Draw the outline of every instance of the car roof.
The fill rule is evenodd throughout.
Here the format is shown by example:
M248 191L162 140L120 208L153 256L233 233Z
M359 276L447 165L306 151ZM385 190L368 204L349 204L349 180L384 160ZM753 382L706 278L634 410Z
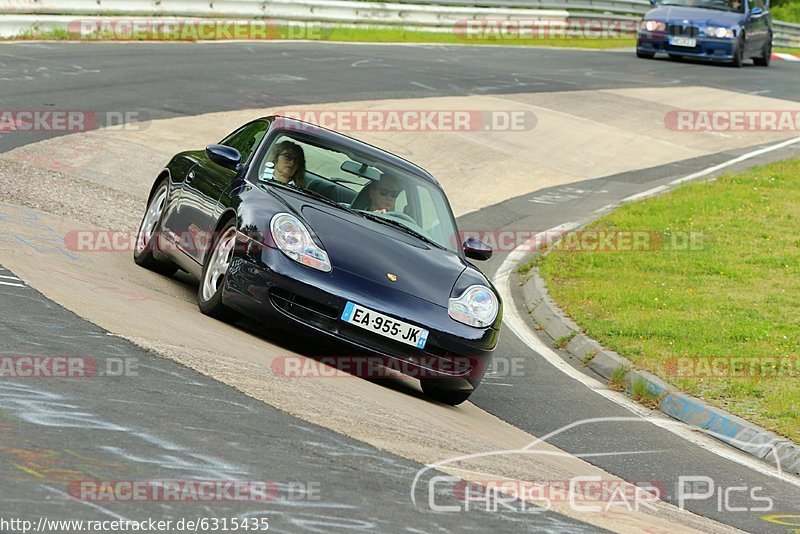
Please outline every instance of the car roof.
M417 165L407 160L375 146L335 131L307 122L279 115L271 115L261 118L272 123L272 127L281 130L301 132L332 144L351 148L365 154L371 159L384 162L418 176L442 188L440 184L429 172Z

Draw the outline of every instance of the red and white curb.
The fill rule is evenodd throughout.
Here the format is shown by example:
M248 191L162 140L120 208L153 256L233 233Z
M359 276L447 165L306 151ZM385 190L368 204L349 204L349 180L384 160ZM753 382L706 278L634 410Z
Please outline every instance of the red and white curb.
M790 61L800 61L800 56L791 54L781 53L773 53L772 55L772 59L780 59Z

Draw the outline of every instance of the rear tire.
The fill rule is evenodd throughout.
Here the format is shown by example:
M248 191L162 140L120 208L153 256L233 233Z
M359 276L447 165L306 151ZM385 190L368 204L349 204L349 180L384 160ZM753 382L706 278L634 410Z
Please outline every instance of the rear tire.
M229 219L212 237L211 244L204 263L200 284L198 288L198 305L201 312L207 315L226 322L231 322L238 317L238 313L222 303L222 291L229 269L236 243L236 223L234 219Z
M762 50L762 57L758 58L753 58L753 61L756 66L768 67L770 65L772 52L772 36L770 35Z
M431 399L452 406L458 405L466 401L470 397L474 390L470 391L454 390L437 387L436 383L438 379L424 379L420 381L421 387L426 396Z
M157 260L153 254L153 250L157 243L161 220L166 203L168 188L167 179L163 179L157 186L154 193L150 198L136 237L136 243L134 251L134 260L137 265L167 276L174 274L178 270L174 265Z

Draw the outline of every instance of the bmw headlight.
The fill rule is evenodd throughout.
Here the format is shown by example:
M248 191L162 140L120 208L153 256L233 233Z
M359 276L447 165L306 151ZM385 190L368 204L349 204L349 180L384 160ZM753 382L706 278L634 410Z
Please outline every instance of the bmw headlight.
M733 30L728 28L722 27L708 26L705 31L707 36L711 37L722 38L733 38L734 34Z
M287 256L293 260L305 265L321 271L328 272L332 269L327 253L314 242L308 229L293 215L286 213L279 213L272 218L270 226L272 237L279 249Z
M651 32L666 32L666 26L665 22L654 20L642 20L640 24L640 29L645 30Z
M469 286L458 298L450 298L448 310L449 316L455 320L468 325L476 327L483 327L490 326L495 320L498 314L499 304L497 298L492 290L486 286L478 285Z

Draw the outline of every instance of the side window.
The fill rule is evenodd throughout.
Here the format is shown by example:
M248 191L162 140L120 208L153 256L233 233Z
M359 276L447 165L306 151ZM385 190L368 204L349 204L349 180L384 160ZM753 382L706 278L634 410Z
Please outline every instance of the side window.
M763 0L750 0L749 3L749 7L751 10L757 8L759 8L764 9L765 7Z
M242 162L247 162L266 133L269 127L269 122L259 120L244 126L224 139L220 144L234 148L240 152L242 158Z

